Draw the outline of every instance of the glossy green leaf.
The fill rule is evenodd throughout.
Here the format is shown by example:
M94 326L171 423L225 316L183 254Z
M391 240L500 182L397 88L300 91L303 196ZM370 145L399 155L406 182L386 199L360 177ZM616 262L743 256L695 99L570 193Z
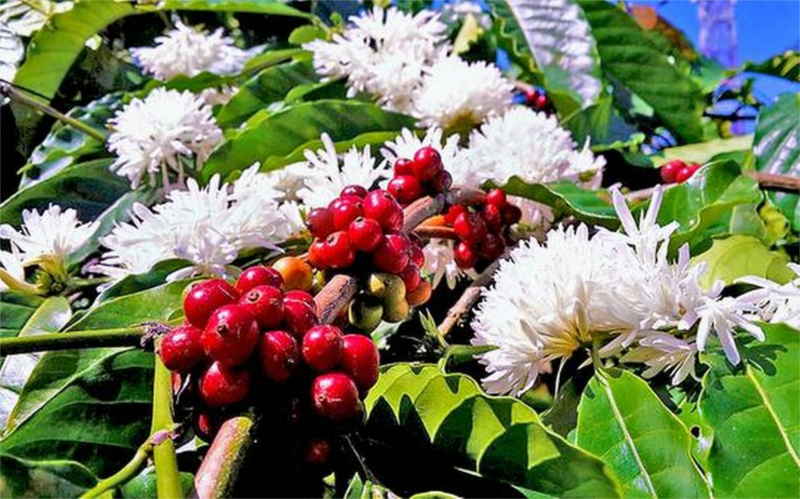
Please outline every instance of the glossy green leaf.
M63 169L74 164L80 159L89 155L111 155L105 152L104 144L75 128L57 122L39 146L34 149L27 164L21 170L23 174L20 184L21 189L51 177ZM106 123L123 105L123 92L109 94L84 106L75 107L66 114L101 132L106 133Z
M584 391L578 410L577 445L598 456L612 467L621 480L625 496L676 497L710 497L709 489L703 477L692 459L693 437L679 419L666 408L644 380L627 371L614 370L604 374L596 374Z
M302 45L317 39L324 39L326 36L326 32L322 27L314 25L304 25L294 29L290 34L288 38L289 43L296 45Z
M115 363L113 359L128 349L122 348L97 348L93 349L56 351L45 354L37 366L23 390L20 399L9 418L8 428L20 426L36 414L63 392L69 390L84 376L88 376L98 370L107 369ZM65 334L69 334L69 330L86 330L127 327L149 321L165 321L175 312L181 309L181 295L188 281L177 281L168 284L108 300L92 309L71 325Z
M714 486L715 497L762 498L796 497L800 488L800 364L800 332L782 324L761 324L767 338L765 342L737 342L743 363L735 367L728 363L723 352L716 350L703 355L700 359L710 367L704 377L699 407L702 415L714 429L714 438L708 459L708 464Z
M351 139L368 132L391 131L413 127L415 120L408 116L383 110L374 104L352 101L321 100L294 105L273 114L251 119L245 127L220 145L205 164L201 172L202 179L207 181L215 174L226 175L272 156L288 155L299 146L309 141L318 139L322 133L327 133L334 142Z
M18 395L42 354L38 353L30 353L26 354L19 354L0 358L0 426L5 426L7 418L18 400ZM72 314L69 303L64 297L49 297L40 302L33 312L21 326L16 334L6 334L2 336L29 336L39 334L57 332L66 325Z
M0 205L0 224L7 223L18 227L21 223L22 211L26 209L44 210L51 204L56 203L64 209L73 208L78 212L78 218L84 221L95 220L110 206L131 189L126 178L115 175L108 168L111 160L95 160L70 167L49 178L17 192Z
M0 294L0 338L16 336L25 325L38 308L46 299L38 296L9 291L2 291Z
M264 69L241 85L238 91L229 102L222 106L216 114L216 119L221 127L238 126L258 111L265 108L271 103L282 100L290 90L299 85L319 82L319 78L314 71L313 65L310 60L285 63Z
M174 272L189 265L189 261L178 259L170 259L158 262L147 272L139 274L131 274L116 282L111 286L102 291L97 299L97 304L116 298L149 289L164 284L168 276Z
M96 484L97 478L90 470L77 462L58 459L47 461L37 461L21 459L10 455L0 453L0 497L17 498L25 497L38 498L56 498L77 497Z
M580 221L612 228L618 227L619 223L614 209L610 202L610 196L604 191L595 191L581 188L570 182L563 182L548 184L528 184L515 175L505 185L499 186L509 194L526 198L549 206L557 219L567 216L573 216Z
M701 164L705 164L720 154L748 150L752 147L753 135L745 135L724 139L715 139L710 141L663 149L657 154L651 157L654 165L659 166L671 160L678 159L688 162L695 162Z
M407 437L433 446L435 450L453 461L453 465L491 479L502 481L541 493L565 497L580 496L615 497L619 492L618 485L604 464L596 458L570 444L544 427L534 411L518 400L508 397L491 397L484 394L474 380L462 374L445 374L432 365L398 364L384 368L382 375L365 400L368 417L367 430L371 438L379 438L382 432L403 429Z
M710 163L700 169L686 182L665 191L657 220L662 226L676 220L680 226L671 239L670 249L674 252L685 243L689 244L693 254L698 254L710 247L711 238L734 233L735 227L731 227L731 213L737 206L761 204L762 196L757 183L753 178L742 174L738 165L731 161Z
M800 53L796 50L788 50L759 63L748 62L741 67L742 71L762 73L787 79L796 82L800 82Z
M610 2L590 0L576 0L583 9L597 44L603 70L643 99L672 132L687 142L695 142L703 139L701 120L704 104L700 90L691 78L679 71L646 33L638 26L633 18Z
M774 104L762 109L760 113L754 139L753 150L756 157L756 168L761 172L794 176L800 176L800 120L796 117L800 116L800 93L791 94L787 93L781 95ZM794 230L800 230L800 195L794 193L771 191L767 193L773 202L790 221Z
M775 251L771 251L758 239L748 236L735 235L727 238L714 240L710 249L693 259L697 263L704 262L708 268L699 281L706 288L710 288L716 280L722 280L726 285L730 285L738 278L751 275L769 279L781 283L785 283L791 280L795 274L787 266L789 258L786 254Z
M530 71L540 70L544 75L547 90L564 92L583 107L593 104L601 92L600 62L595 40L582 10L575 0L542 1L538 0L490 0L489 2L497 22L499 38L507 40L512 54L520 60L535 60L535 66L528 64Z
M593 150L612 148L613 145L632 144L638 151L638 145L645 139L644 135L638 132L636 128L625 121L609 95L601 95L596 103L584 109L576 109L564 120L563 124L571 133L576 143L583 144L589 139Z

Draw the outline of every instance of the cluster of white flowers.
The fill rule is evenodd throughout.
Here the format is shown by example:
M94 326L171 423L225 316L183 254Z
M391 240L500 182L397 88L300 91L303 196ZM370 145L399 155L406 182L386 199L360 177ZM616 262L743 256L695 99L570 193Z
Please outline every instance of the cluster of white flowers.
M160 172L162 185L169 188L176 174L178 186L184 183L184 164L194 158L193 166L198 169L208 157L213 149L222 138L222 132L214 120L210 107L200 98L187 91L182 92L157 88L143 99L135 99L118 112L110 122L113 131L108 140L108 148L118 156L110 168L119 175L127 177L135 189L146 178L149 184L156 186Z
M439 14L424 10L415 15L404 13L394 8L386 10L376 7L372 10L350 18L351 24L343 33L335 35L332 41L315 40L303 46L314 53L314 64L318 73L328 78L346 78L350 97L364 91L375 96L384 107L416 116L424 126L439 126L446 129L477 124L487 118L501 113L511 105L513 86L495 66L483 62L468 63L453 55L445 35L445 25L439 21Z
M234 45L232 38L224 36L222 27L211 33L187 26L178 20L175 28L156 38L154 47L135 47L130 50L135 60L145 72L164 82L178 75L193 77L202 72L208 72L219 75L235 74L241 71L250 54Z
M82 247L98 228L99 222L83 223L78 219L76 210L72 209L63 210L59 205L51 205L45 210L24 210L22 214L23 223L19 230L8 224L0 225L0 239L6 240L10 247L9 251L0 251L0 290L17 285L24 287L25 272L24 267L39 264L51 272L65 273L66 257Z
M131 222L118 225L101 242L108 249L101 263L93 266L90 270L119 279L130 274L146 272L157 262L173 258L189 260L193 265L169 276L174 279L196 274L225 276L230 277L237 270L230 266L241 250L259 247L273 247L304 227L297 204L289 202L279 203L281 195L274 187L274 181L267 175L258 172L258 165L254 165L232 184L222 184L218 176L213 177L205 188L200 188L193 178L188 181L188 189L184 191L175 190L169 193L167 202L151 208L138 204L133 207Z
M754 285L760 288L747 292L739 298L752 302L758 309L758 317L772 323L785 323L800 330L800 264L788 263L789 268L795 273L796 277L791 281L785 284L779 284L763 278L752 276L742 277L737 282Z
M720 297L721 282L706 291L700 287L699 278L704 271L702 265L690 265L688 247L682 247L677 263L667 259L668 238L676 228L675 223L662 227L655 222L663 193L658 189L644 218L637 225L619 190L613 189L614 204L623 226L623 232L602 231L590 238L587 226L554 229L547 234L546 245L533 241L524 243L502 262L495 278L495 285L487 291L473 323L475 345L493 345L500 347L481 358L490 374L484 381L487 390L493 393L521 393L533 386L543 366L552 360L569 358L574 351L598 337L612 339L600 352L604 355L618 355L627 351L622 361L643 362L648 366L647 376L666 370L672 374L674 383L679 383L693 372L696 353L705 349L708 337L713 332L718 336L727 357L734 365L740 361L734 338L737 326L763 341L763 333L751 320L757 310L747 298Z

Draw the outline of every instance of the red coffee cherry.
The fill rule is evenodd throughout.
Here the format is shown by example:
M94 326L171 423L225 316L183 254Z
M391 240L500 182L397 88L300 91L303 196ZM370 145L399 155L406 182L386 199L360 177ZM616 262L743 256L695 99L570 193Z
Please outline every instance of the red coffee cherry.
M333 216L330 210L326 208L315 208L308 213L307 220L308 227L313 236L317 238L323 239L335 230Z
M311 328L305 333L302 343L302 354L306 364L315 370L321 372L327 371L332 369L338 365L341 355L343 341L341 331L339 328L329 325L319 325Z
M351 334L343 336L343 343L341 361L341 365L344 372L351 376L359 389L363 392L370 389L377 381L379 374L379 352L373 341L369 338L365 336L357 334Z
M354 196L358 198L364 198L368 192L366 188L360 185L348 185L341 190L340 196Z
M224 305L236 302L239 298L239 294L234 287L227 282L221 279L212 279L201 282L192 285L185 297L183 303L184 313L186 318L189 323L198 328L203 329L207 322L210 315L218 308Z
M407 238L399 234L386 234L372 255L372 262L379 270L396 274L401 272L409 263L410 244Z
M260 285L251 289L243 296L239 299L239 304L245 307L256 320L259 326L263 329L273 328L279 326L283 320L283 294L278 288L268 285Z
M300 338L312 327L318 324L318 320L315 307L309 305L299 300L288 300L284 299L284 320L286 325L295 338Z
M307 304L312 307L316 307L316 304L314 298L311 294L306 291L300 290L292 290L284 294L284 300L296 300L301 301Z
M354 250L351 245L347 231L340 230L329 235L325 242L325 246L323 250L324 260L331 268L340 269L349 267L354 263L356 255Z
M502 208L506 204L507 200L505 192L501 189L495 188L489 191L486 195L486 203L497 206L498 208Z
M277 383L284 383L291 377L300 365L300 351L297 342L294 337L285 331L277 330L267 332L262 335L261 342L259 346L258 355L262 372L267 379Z
M459 268L466 269L473 268L477 262L478 255L472 247L463 241L459 241L454 248L454 259Z
M383 234L381 226L376 220L368 218L360 217L352 221L347 232L350 243L355 250L366 252L372 252L378 245L381 241Z
M401 175L395 177L388 182L387 189L395 198L400 204L408 204L423 196L424 192L422 185L416 177L411 175Z
M422 182L429 181L438 175L443 169L441 158L437 150L429 146L427 146L420 149L416 152L411 166L414 176Z
M412 292L418 287L422 280L419 267L413 263L409 263L403 271L398 275L403 279L405 286L406 292L408 293Z
M661 166L660 170L660 174L661 178L664 183L673 183L677 182L677 177L679 171L687 166L682 160L676 159L668 162Z
M394 176L407 175L413 175L412 164L412 160L405 158L400 158L395 161L394 167Z
M201 339L202 335L202 330L190 325L183 325L174 328L164 335L159 344L159 354L162 361L169 370L184 373L189 371L202 360L205 356Z
M364 198L363 207L363 215L367 218L371 218L377 221L386 232L394 232L398 231L402 228L403 220L403 213L402 208L392 195L388 192L383 190L373 190Z
M340 423L351 420L361 413L361 405L357 387L353 380L345 374L333 372L317 376L312 383L311 394L312 407L316 414L331 421Z
M231 304L219 308L211 315L202 335L202 342L204 350L208 356L222 364L229 366L239 365L245 362L254 350L259 338L259 329L256 320L246 307L238 304Z
M347 230L351 222L363 214L362 205L360 198L356 201L344 200L340 199L331 210L333 217L333 224L336 231Z
M218 407L233 404L244 400L250 391L251 381L251 376L247 368L227 367L217 362L213 362L201 376L199 380L198 390L201 401L208 407Z
M264 285L272 286L279 289L283 286L283 280L281 275L273 268L261 265L255 265L244 270L240 275L236 282L235 287L240 294L245 294L250 290L257 286Z

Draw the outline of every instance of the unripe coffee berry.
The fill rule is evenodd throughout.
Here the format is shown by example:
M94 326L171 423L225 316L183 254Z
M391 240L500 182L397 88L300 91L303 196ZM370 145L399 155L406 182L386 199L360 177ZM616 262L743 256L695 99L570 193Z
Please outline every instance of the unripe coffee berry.
M239 294L234 287L227 282L221 279L211 279L206 281L201 282L192 285L184 297L183 306L185 316L188 322L194 326L201 329L205 327L209 317L216 309L222 306L236 302L239 298Z
M199 379L198 390L201 401L208 407L219 407L236 403L245 399L250 391L251 381L251 376L248 370L244 368L228 367L214 361Z
M174 328L165 334L159 344L159 354L162 361L167 368L171 370L184 373L189 371L203 359L205 355L201 339L202 335L202 330L190 325L183 325Z
M306 364L317 371L322 372L330 370L338 365L341 355L343 342L342 337L341 330L335 326L327 325L319 325L311 328L305 333L302 342L302 354Z
M308 264L298 257L282 257L271 266L281 274L284 282L284 289L287 290L297 289L308 290L311 288L313 280L312 269Z

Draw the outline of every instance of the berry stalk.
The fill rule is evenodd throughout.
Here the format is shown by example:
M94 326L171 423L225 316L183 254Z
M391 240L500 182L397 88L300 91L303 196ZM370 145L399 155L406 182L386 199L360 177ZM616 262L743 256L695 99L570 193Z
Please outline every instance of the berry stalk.
M155 466L157 498L162 499L175 499L183 496L180 481L174 444L171 438L167 438L153 446L153 458ZM172 413L172 394L171 373L164 365L159 356L155 355L155 363L151 433L167 431L174 425Z

